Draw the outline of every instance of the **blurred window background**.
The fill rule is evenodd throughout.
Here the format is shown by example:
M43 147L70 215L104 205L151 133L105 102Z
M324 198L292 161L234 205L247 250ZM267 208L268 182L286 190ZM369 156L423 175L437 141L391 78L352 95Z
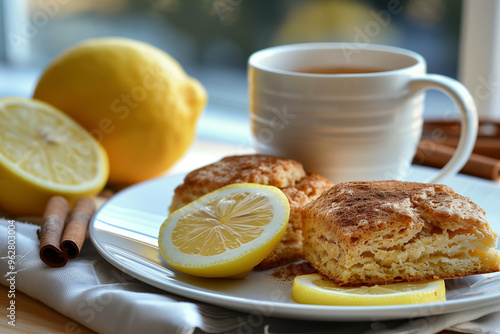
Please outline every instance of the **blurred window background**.
M206 86L212 100L246 104L246 63L251 52L274 45L307 42L353 42L394 45L410 49L420 53L427 59L429 72L444 74L453 77L457 76L462 0L328 0L296 1L232 0L85 0L1 0L2 23L0 28L1 58L2 68L12 70L3 73L21 73L25 70L37 74L52 59L65 49L84 39L107 36L123 36L148 42L166 51L179 61L189 74L199 79ZM4 90L16 88L5 83L4 76Z
M199 125L198 138L237 142L250 141L248 120L247 59L253 52L275 45L310 42L336 42L382 44L402 47L418 52L426 59L429 73L443 74L463 81L474 97L481 115L500 120L500 11L500 0L208 0L0 0L0 96L31 96L39 76L49 62L66 49L88 38L115 36L132 38L146 42L166 51L180 63L188 74L201 81L209 95L209 102ZM424 118L458 119L458 111L449 98L440 92L427 90Z

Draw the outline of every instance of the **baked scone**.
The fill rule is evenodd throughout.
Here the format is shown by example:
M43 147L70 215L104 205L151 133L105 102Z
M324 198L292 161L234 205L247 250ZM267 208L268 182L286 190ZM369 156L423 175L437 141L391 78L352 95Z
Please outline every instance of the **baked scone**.
M255 269L261 270L296 261L303 258L303 245L301 213L301 209L304 205L317 198L322 192L331 187L332 183L320 175L313 173L306 174L301 163L293 160L263 155L241 155L227 157L215 163L203 167L193 171L186 176L183 184L179 185L175 190L171 205L169 209L172 212L206 194L224 186L235 183L256 183L275 186L281 189L287 197L290 203L290 216L287 229L281 241L276 247Z
M315 269L339 285L349 286L382 284L452 278L499 271L500 265L499 252L495 249L498 238L489 225L483 210L468 198L461 196L445 185L392 181L350 182L337 184L303 208L304 256Z

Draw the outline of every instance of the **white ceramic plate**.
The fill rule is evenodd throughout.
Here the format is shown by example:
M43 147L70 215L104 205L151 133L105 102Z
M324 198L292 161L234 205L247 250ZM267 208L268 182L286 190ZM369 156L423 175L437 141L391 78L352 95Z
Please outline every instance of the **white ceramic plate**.
M182 183L184 174L151 180L131 187L117 194L104 205L94 216L90 226L90 235L93 243L101 255L113 265L128 274L148 284L175 294L238 311L260 314L266 316L311 320L366 321L412 318L453 312L500 302L500 277L494 274L474 276L447 281L447 302L411 305L358 307L305 305L294 302L291 298L291 281L276 278L272 276L274 269L263 271L255 271L242 280L198 278L178 272L167 264L163 259L157 248L157 237L160 226L167 216L168 207L176 186ZM447 179L445 183L452 187L456 192L469 197L486 210L489 221L495 231L500 232L500 186L492 182L462 175ZM408 179L422 181L435 171L430 168L413 168Z

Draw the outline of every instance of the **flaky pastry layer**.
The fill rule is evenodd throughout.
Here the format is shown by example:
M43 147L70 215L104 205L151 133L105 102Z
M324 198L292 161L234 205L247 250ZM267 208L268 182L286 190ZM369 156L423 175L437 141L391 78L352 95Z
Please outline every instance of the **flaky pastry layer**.
M470 275L500 271L499 255L496 246L498 237L492 230L482 209L469 199L456 193L450 188L443 185L390 181L372 182L349 182L335 185L313 202L305 206L303 212L304 257L321 273L342 286L369 285L432 280L440 278L452 278Z

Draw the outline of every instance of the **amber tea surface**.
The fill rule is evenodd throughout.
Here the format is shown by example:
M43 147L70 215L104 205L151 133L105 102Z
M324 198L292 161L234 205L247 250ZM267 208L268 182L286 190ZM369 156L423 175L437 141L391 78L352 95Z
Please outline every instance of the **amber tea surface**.
M353 74L374 73L387 71L386 69L382 69L365 67L340 67L315 67L293 70L296 72L302 73L321 74Z

